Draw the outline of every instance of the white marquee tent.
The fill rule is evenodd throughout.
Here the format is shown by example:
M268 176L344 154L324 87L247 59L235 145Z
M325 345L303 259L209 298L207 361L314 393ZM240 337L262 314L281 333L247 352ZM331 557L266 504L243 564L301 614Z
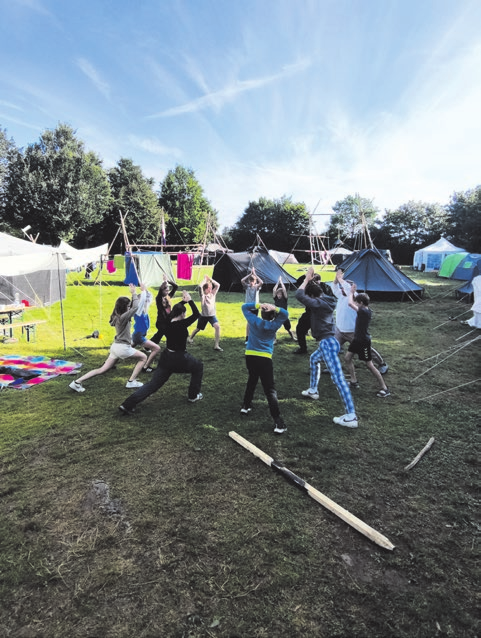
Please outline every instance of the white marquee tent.
M456 247L445 238L441 237L438 241L431 245L423 248L415 252L414 255L413 268L416 270L422 270L429 272L439 270L444 259L448 255L464 251L464 249Z

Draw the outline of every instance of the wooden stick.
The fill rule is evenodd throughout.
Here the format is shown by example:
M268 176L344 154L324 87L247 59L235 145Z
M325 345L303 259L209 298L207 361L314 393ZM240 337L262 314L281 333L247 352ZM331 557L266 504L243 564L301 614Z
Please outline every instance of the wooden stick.
M242 446L264 462L293 482L299 487L303 489L316 501L361 533L377 544L386 549L393 550L395 546L384 536L372 528L355 516L340 506L299 477L276 461L268 455L234 431L230 431L229 436Z
M418 454L409 465L407 465L403 470L408 471L414 467L426 452L430 449L433 444L435 440L434 437L431 437L428 442L425 446Z

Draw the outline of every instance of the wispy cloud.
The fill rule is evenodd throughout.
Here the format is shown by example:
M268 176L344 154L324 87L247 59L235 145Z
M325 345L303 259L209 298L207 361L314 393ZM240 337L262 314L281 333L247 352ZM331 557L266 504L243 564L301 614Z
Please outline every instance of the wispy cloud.
M145 138L133 135L129 135L129 141L134 147L155 155L179 158L183 155L179 148L169 147L163 144L158 140L154 138Z
M24 111L24 109L12 103L2 100L0 100L0 106L8 108L13 110L20 111Z
M261 77L248 80L238 80L217 91L210 92L201 97L178 106L147 116L147 119L153 119L165 117L170 117L190 113L209 108L219 110L227 103L233 101L237 96L250 91L256 90L279 81L302 71L309 67L310 63L306 58L296 63L284 66L280 72L266 76Z
M38 132L42 131L41 127L34 125L28 122L23 121L0 112L0 121L6 121L19 126Z
M110 87L108 83L103 80L98 72L90 62L84 58L78 58L76 62L81 71L85 74L94 85L101 94L108 99L110 99Z

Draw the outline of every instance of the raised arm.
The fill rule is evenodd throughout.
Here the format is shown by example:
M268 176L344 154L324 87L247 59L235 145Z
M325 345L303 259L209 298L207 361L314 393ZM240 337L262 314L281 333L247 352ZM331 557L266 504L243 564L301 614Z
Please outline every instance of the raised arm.
M351 286L349 294L349 298L348 302L349 306L350 307L357 312L359 308L359 304L357 304L354 300L354 296L357 289L356 283L352 283Z

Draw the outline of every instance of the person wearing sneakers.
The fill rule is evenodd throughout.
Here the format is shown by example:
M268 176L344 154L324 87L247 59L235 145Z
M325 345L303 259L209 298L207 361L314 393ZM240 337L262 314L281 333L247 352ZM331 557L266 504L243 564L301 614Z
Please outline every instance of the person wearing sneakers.
M131 357L138 360L132 373L126 385L127 388L135 388L143 385L141 382L137 381L137 377L147 361L147 356L143 353L133 348L131 344L131 321L138 308L139 302L139 298L136 292L136 288L134 284L129 284L129 288L131 293L131 299L124 296L117 299L116 303L109 322L111 326L115 327L116 333L108 358L100 368L92 370L70 383L69 387L78 392L86 391L82 384L86 380L104 373L115 366L119 359L126 359ZM140 288L142 292L146 290L145 285L141 283Z
M147 333L150 327L149 307L153 299L152 294L146 289L141 291L138 307L134 316L134 327L132 335L132 347L140 346L150 351L143 368L143 372L151 372L154 370L151 366L155 357L160 351L160 346L152 340L147 339Z
M203 399L203 395L200 391L203 377L203 362L195 358L186 351L186 346L188 335L188 327L194 323L200 317L200 313L195 303L188 292L182 291L182 301L174 305L170 314L170 321L166 329L166 347L162 353L158 366L154 371L151 380L127 398L118 408L123 414L132 414L139 403L158 390L165 384L173 373L190 373L191 377L188 392L188 402L193 403ZM186 318L186 303L190 306L192 314Z
M360 361L364 361L366 365L378 382L380 387L376 396L382 398L389 396L390 392L385 383L383 377L378 369L373 364L371 352L371 337L369 333L369 326L372 316L372 312L369 306L369 297L366 293L355 294L357 288L355 283L352 283L349 294L349 306L356 312L357 316L355 326L354 337L349 346L348 351L345 357L346 364L350 373L350 387L359 388L353 358L357 354Z
M351 288L353 282L344 280L344 272L341 267L336 270L335 278L331 285L332 291L338 300L335 315L336 320L335 333L335 338L339 341L341 348L346 342L350 344L353 341L357 314L349 304L349 295ZM372 361L378 368L379 372L383 375L387 373L389 366L384 360L380 353L371 346Z
M199 292L201 299L201 315L198 320L196 327L188 339L188 343L192 344L194 338L198 332L205 329L208 322L213 326L215 335L214 350L219 351L223 351L219 344L220 340L220 325L216 315L216 296L220 286L217 282L210 278L206 275L201 286L199 288Z
M320 365L323 360L327 368L344 404L346 412L343 416L334 418L334 423L347 427L354 428L358 426L358 421L350 389L345 379L339 357L340 346L334 335L334 323L333 314L336 304L335 298L327 294L327 286L323 287L313 281L314 275L314 270L311 266L308 271L305 279L295 294L297 300L307 308L311 310L311 334L319 343L317 350L310 356L310 388L302 392L303 396L316 400L319 399L318 386L320 378Z
M245 391L241 415L250 414L255 391L259 378L268 402L270 413L274 421L274 433L283 434L287 428L281 416L275 386L272 357L276 332L288 318L288 311L282 308L277 308L272 304L243 303L242 311L249 325L249 332L245 355L246 365L248 372L248 379ZM261 312L261 317L256 316L259 308Z

